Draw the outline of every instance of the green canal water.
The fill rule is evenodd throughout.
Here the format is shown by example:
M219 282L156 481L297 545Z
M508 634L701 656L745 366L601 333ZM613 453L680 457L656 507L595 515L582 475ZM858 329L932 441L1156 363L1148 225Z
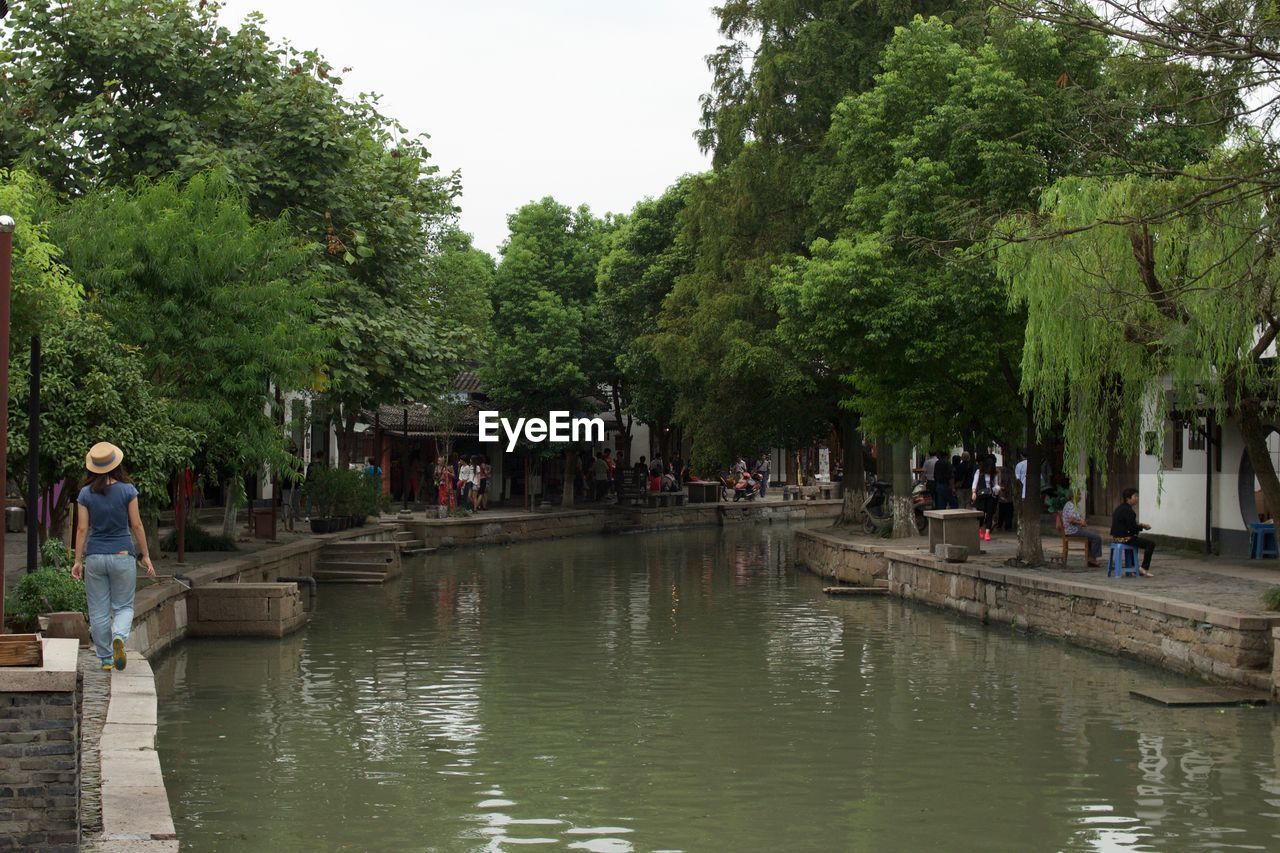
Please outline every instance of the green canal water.
M323 586L312 624L284 641L187 641L157 662L160 756L182 848L195 851L506 850L666 851L1127 850L1280 849L1280 720L1271 709L1167 710L1128 698L1131 686L1189 683L1155 669L890 600L831 599L791 561L793 527L764 526L576 539L458 551L427 557L385 586Z

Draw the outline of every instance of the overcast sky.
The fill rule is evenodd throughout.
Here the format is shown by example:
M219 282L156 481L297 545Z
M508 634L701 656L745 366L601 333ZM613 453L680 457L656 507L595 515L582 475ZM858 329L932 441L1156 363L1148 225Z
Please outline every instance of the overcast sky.
M221 16L231 26L255 10L265 14L268 34L300 48L317 48L335 68L353 67L343 78L348 94L370 90L383 95L382 108L413 132L429 132L432 157L443 171L461 169L463 186L461 223L481 248L494 253L507 234L506 217L523 203L549 195L568 205L589 204L596 213L628 211L643 196L659 194L681 174L700 171L708 165L693 139L699 116L698 97L709 88L710 75L703 58L720 42L710 0L524 0L365 0L227 0Z

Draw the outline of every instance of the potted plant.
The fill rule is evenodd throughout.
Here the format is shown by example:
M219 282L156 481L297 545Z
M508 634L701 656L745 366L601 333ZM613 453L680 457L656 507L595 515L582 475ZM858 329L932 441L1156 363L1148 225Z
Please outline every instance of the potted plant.
M72 578L69 571L74 557L60 539L50 538L42 548L41 567L35 572L26 574L6 601L5 616L17 630L30 631L40 626L51 637L67 637L80 640L82 645L88 642L87 601L83 581ZM42 616L47 624L41 626Z
M307 496L316 511L310 522L313 533L325 533L336 532L339 528L339 523L335 515L335 505L338 499L339 479L339 471L327 467L317 469L305 486Z

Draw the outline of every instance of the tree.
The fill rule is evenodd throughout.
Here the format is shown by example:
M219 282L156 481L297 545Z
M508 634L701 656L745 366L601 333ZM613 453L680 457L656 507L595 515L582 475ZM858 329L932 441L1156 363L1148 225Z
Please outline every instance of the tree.
M510 235L503 248L493 287L493 348L480 374L489 395L504 411L504 417L546 417L551 410L580 411L587 407L607 357L597 329L596 272L605 244L606 224L595 218L585 206L573 210L549 197L523 206L508 219ZM572 505L576 456L574 447L562 447L566 465L563 505Z
M339 421L341 458L348 458L358 414L381 403L433 398L456 371L458 342L474 335L443 336L436 329L435 318L452 310L433 301L427 264L457 212L458 175L439 175L424 141L378 111L376 96L343 97L339 73L317 53L272 45L257 14L234 30L218 25L218 3L166 0L142 3L102 0L65 3L36 0L19 5L5 23L7 40L0 52L0 99L10 108L0 114L0 164L27 163L68 195L80 195L105 186L129 186L138 177L191 176L214 170L244 193L254 214L272 219L288 211L291 227L313 245L332 284L316 318L329 338L324 387Z
M254 221L241 194L218 175L199 175L184 183L176 178L139 182L133 191L113 190L95 193L73 203L55 225L68 267L84 285L94 308L112 319L117 337L139 348L148 379L172 404L174 419L184 428L199 436L207 457L223 476L230 493L234 480L266 461L278 468L288 463L287 440L272 413L275 402L272 386L307 387L317 383L324 358L323 342L312 322L321 290L310 249L294 236L286 220ZM223 529L229 536L234 522L229 513Z
M1219 186L1216 177L1263 169L1267 153L1254 146L1226 152L1176 178L1066 178L1045 190L1038 213L1009 220L1009 241L999 249L1000 269L1030 316L1023 379L1036 394L1039 421L1062 418L1069 455L1080 452L1100 462L1115 440L1122 451L1139 452L1162 440L1171 411L1182 409L1193 417L1238 415L1243 438L1268 506L1280 508L1280 483L1267 448L1263 415L1280 393L1280 381L1268 352L1280 332L1275 293L1276 259L1272 246L1274 196L1265 192L1246 198L1229 191L1213 205L1201 203L1207 187Z
M833 158L816 179L812 209L836 239L819 238L780 278L784 333L813 352L822 353L848 385L848 407L862 413L864 426L876 433L986 446L1017 431L1023 406L1017 371L1025 320L1008 306L1004 288L984 251L993 216L1032 204L1039 189L1080 163L1068 139L1080 123L1076 94L1061 85L1062 74L1087 86L1096 83L1106 49L1102 42L995 15L981 36L923 17L899 29L883 53L883 70L873 87L837 106L827 141ZM1038 492L1024 506L1020 556L1032 564L1040 561ZM909 495L894 496L901 533L911 525ZM1023 437L1029 447L1036 444L1034 432Z
M611 235L608 251L601 262L598 275L599 330L606 337L609 356L598 382L600 397L607 399L621 428L623 453L629 452L633 417L658 427L673 423L675 396L656 348L659 315L664 301L679 277L692 271L693 250L682 238L679 218L686 205L691 178L683 178L656 199L643 199ZM630 463L628 458L619 458L619 465Z
M148 366L139 348L121 339L119 330L95 313L85 310L60 313L45 326L43 337L40 408L41 433L40 452L41 479L46 482L64 481L63 488L52 510L51 534L61 535L70 505L84 477L84 454L94 443L108 439L124 451L128 470L138 486L144 502L152 508L168 503L167 487L172 473L190 462L196 439L195 433L177 423L173 405L157 393L146 377ZM9 408L9 462L17 471L26 469L29 378L28 362L18 359L11 365Z
M48 216L56 204L49 188L38 178L25 170L0 170L0 213L14 217L10 341L23 342L63 314L78 308L84 292L60 260L60 251L49 236Z

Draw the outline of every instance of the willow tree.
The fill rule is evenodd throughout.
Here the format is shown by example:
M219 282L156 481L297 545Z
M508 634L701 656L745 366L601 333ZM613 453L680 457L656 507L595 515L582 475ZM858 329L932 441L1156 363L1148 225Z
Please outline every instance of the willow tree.
M1081 454L1101 464L1110 448L1138 453L1148 432L1160 442L1171 409L1206 411L1221 419L1235 414L1268 506L1280 507L1280 484L1266 446L1264 411L1273 406L1280 388L1268 352L1280 330L1276 292L1275 198L1267 187L1244 193L1237 182L1220 180L1222 174L1260 173L1264 154L1246 146L1189 169L1177 177L1071 178L1059 181L1043 194L1038 214L1007 219L1009 241L998 250L998 265L1014 300L1026 308L1028 320L1022 367L1023 386L1034 396L1038 423L1063 422L1068 455Z

